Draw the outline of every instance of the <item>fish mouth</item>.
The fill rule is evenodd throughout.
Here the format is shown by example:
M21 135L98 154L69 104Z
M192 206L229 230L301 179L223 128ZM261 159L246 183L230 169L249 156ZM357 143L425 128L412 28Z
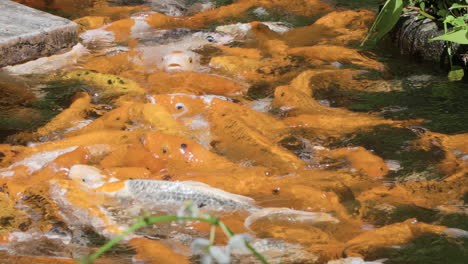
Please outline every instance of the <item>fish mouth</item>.
M173 63L169 64L166 68L168 71L183 70L183 69L182 65L176 63Z

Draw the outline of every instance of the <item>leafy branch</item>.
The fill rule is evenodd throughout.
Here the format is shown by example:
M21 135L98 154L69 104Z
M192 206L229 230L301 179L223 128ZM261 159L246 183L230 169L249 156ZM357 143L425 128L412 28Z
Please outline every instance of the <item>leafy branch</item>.
M447 49L451 69L449 76L449 80L460 80L463 76L463 69L458 66L453 66L452 59L453 55L452 48L452 43L464 44L468 44L468 4L468 0L387 0L370 29L368 34L361 44L361 46L368 41L377 41L383 38L387 33L391 31L399 19L404 9L403 8L405 4L418 10L419 15L418 19L423 19L427 18L436 21L442 22L444 26L444 34L428 40L430 42L438 40L447 42Z

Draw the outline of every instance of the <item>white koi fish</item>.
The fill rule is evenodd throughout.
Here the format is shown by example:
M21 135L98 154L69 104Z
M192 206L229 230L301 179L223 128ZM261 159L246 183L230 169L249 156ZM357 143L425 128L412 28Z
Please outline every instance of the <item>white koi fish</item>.
M190 201L203 211L214 212L246 212L250 214L245 220L244 224L247 229L255 222L260 219L267 218L273 218L276 220L287 220L294 219L294 221L313 224L322 222L338 223L339 220L327 213L299 211L287 208L263 208L255 205L255 200L249 197L244 196L231 193L215 188L201 182L189 181L173 181L151 180L142 179L128 180L119 183L119 189L111 188L112 191L106 191L105 184L99 170L87 170L96 175L96 178L85 173L69 173L69 177L81 185L104 195L114 197L118 199L129 200L143 208L151 210L162 210L170 213L174 213L188 201ZM95 189L99 181L102 183L100 188ZM71 167L70 172L76 171ZM85 165L74 165L83 167Z

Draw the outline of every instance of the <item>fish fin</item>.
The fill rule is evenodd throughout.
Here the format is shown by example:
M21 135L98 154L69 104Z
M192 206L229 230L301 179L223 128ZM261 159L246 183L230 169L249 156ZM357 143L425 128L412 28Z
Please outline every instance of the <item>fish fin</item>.
M287 208L265 208L260 210L253 213L245 219L244 224L247 230L251 231L250 226L255 222L261 219L268 219L271 221L285 221L283 220L292 221L298 223L309 223L311 224L327 222L332 223L338 223L339 220L327 213L317 212L311 212L295 210Z

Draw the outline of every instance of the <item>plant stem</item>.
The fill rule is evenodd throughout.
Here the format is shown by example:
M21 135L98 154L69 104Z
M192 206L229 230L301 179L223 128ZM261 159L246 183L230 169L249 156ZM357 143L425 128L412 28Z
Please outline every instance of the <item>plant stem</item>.
M433 16L429 14L422 10L419 10L419 14L421 14L423 16L432 20L436 20L437 19Z
M215 239L216 225L211 225L210 228L210 244L213 245L214 245Z
M114 246L126 236L131 233L139 229L158 222L164 222L180 220L191 220L207 222L213 225L217 225L217 221L212 218L205 219L205 218L188 217L168 216L147 216L140 219L127 230L122 233L106 243L93 254L80 260L80 264L90 264L104 253Z
M133 225L127 230L121 234L109 241L95 252L95 253L88 257L86 257L80 260L80 264L88 264L90 263L99 257L114 246L127 235L137 230L146 226L147 225L144 219L140 219Z
M84 258L80 260L80 264L90 264L104 253L114 246L127 235L139 229L155 223L162 222L167 222L181 220L187 220L207 222L211 225L210 240L211 244L214 244L215 229L217 225L221 228L228 238L232 238L231 237L236 234L230 230L226 225L217 218L213 217L202 218L192 217L164 216L146 216L141 218L127 230L121 234L104 244L100 249L90 256ZM258 252L247 242L245 242L245 246L252 252L252 254L264 264L269 264L265 257Z
M245 245L252 253L252 254L264 264L269 264L268 262L263 255L258 252L246 241L245 240ZM223 222L219 222L219 225L220 227L224 232L228 238L231 238L234 234Z
M219 225L219 226L224 232L228 238L231 238L234 234L224 223L220 221L218 225Z
M264 264L269 264L268 262L263 255L259 253L258 253L246 240L245 245L252 253L252 254Z

